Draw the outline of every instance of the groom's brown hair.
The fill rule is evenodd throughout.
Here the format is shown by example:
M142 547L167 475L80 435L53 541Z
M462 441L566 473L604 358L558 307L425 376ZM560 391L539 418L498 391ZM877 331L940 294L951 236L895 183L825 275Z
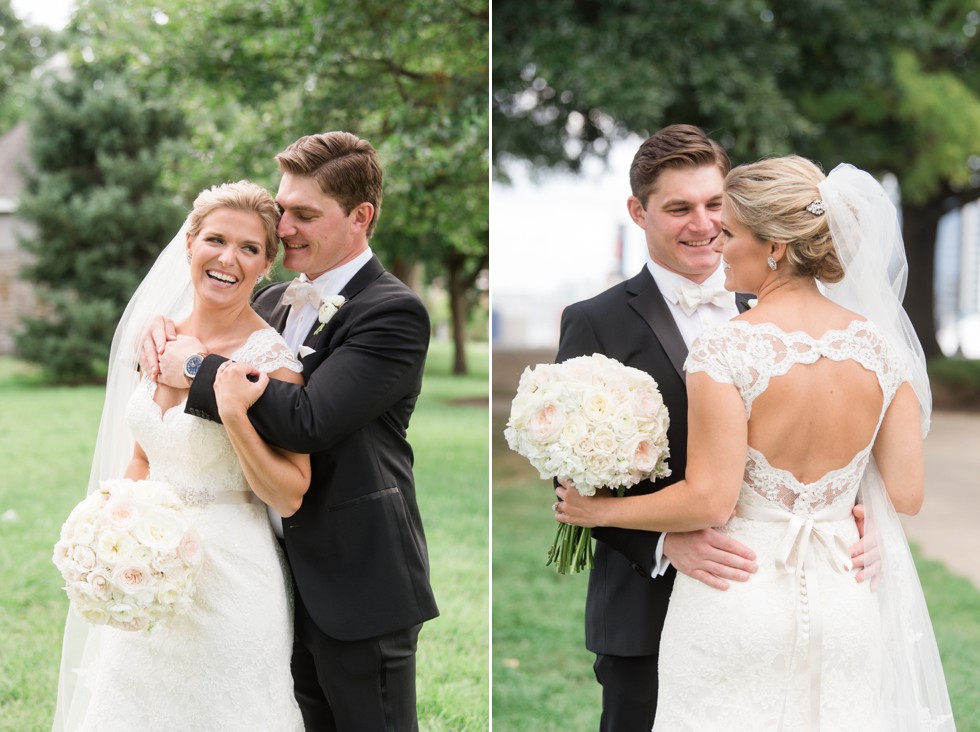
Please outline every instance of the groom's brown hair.
M368 238L372 235L381 212L383 177L382 169L377 153L370 143L349 132L333 131L299 138L275 157L281 172L314 178L323 192L338 202L347 215L362 202L371 203L375 209L367 231Z
M630 182L632 193L645 209L650 195L655 190L657 181L664 170L680 168L697 168L707 166L717 166L724 177L731 170L731 162L724 148L695 126L684 124L677 124L662 128L643 142L635 155L630 168Z

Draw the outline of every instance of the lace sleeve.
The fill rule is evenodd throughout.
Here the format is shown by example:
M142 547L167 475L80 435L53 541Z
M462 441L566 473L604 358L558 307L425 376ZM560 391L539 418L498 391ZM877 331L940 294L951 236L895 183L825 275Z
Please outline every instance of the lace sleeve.
M728 329L723 326L708 329L692 344L689 354L685 362L685 369L686 373L705 372L716 382L730 384L735 384L735 379L729 359L731 345L727 336Z
M301 373L303 369L301 362L292 353L288 345L279 333L270 327L254 332L249 338L233 355L233 360L249 364L266 373L272 372L282 368L286 368L297 373Z

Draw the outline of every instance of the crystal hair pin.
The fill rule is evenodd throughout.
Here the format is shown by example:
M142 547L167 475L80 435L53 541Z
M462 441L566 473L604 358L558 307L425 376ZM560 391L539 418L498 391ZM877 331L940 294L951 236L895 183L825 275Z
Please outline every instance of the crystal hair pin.
M821 199L817 199L806 205L806 210L815 216L823 215L826 211L826 205Z

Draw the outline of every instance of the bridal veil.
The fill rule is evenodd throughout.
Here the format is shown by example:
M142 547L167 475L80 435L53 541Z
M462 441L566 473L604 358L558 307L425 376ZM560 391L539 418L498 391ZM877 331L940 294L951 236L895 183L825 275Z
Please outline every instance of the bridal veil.
M882 731L897 732L953 731L955 727L937 645L916 569L898 517L890 501L873 457L863 479L859 495L866 508L865 549L876 548L880 554L880 570L876 591L882 627L882 654L883 684L880 700L873 700L882 711ZM908 377L919 402L923 438L928 433L931 410L931 395L923 350L902 305L908 274L906 255L896 208L879 182L866 172L843 163L835 168L819 186L837 253L846 274L841 282L824 287L827 297L873 321L893 350L906 361Z
M110 350L105 400L87 490L88 495L97 489L101 480L121 477L132 457L134 442L126 422L126 405L140 378L137 366L142 333L150 319L159 314L177 321L189 315L193 304L193 292L187 260L186 237L190 223L186 222L163 250L131 298L116 328ZM90 694L85 682L85 671L97 658L105 627L91 625L69 609L65 629L53 732L69 732L79 726L84 717Z

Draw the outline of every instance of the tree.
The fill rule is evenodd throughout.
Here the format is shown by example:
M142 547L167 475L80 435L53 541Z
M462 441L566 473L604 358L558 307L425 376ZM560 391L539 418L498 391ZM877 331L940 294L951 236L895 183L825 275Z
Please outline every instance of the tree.
M88 48L88 57L123 65L132 79L164 79L172 98L188 115L193 156L181 163L182 181L172 181L176 187L196 189L219 178L250 177L271 187L277 179L273 156L301 134L346 128L371 141L379 151L386 171L385 197L379 228L371 244L398 273L415 263L440 263L450 279L452 267L462 268L464 283L472 280L470 273L488 259L488 55L489 13L487 0L367 0L349 4L315 0L214 0L206 4L184 0L167 3L165 15L151 0L89 0L75 21L76 49ZM462 335L456 341L456 369L466 371ZM453 310L464 318L470 298L462 291Z
M702 126L726 147L736 162L794 151L822 162L827 171L842 159L877 173L895 172L902 187L906 245L911 263L907 307L928 356L936 354L932 282L936 221L953 193L961 200L977 196L980 144L973 133L980 118L980 77L976 33L980 15L966 0L899 0L780 2L695 0L651 13L648 5L630 0L503 1L495 4L493 95L493 141L495 176L504 179L508 156L530 160L534 165L577 170L585 156L606 154L610 143L633 131L645 136L662 125L682 121Z
M35 233L22 243L36 258L25 275L41 287L41 300L47 304L46 315L25 320L25 330L16 338L20 356L40 364L59 381L89 381L103 374L114 327L133 291L165 243L173 236L186 211L159 185L165 160L161 147L185 130L181 113L155 93L133 91L122 77L95 67L79 69L69 80L55 81L41 95L31 125L31 149L34 165L20 203L19 216L32 224Z
M51 50L52 36L51 31L45 28L26 27L13 12L9 0L0 0L0 133L5 131L19 120L24 110L25 98L29 93L30 87L28 83L31 71L42 63L48 56Z

